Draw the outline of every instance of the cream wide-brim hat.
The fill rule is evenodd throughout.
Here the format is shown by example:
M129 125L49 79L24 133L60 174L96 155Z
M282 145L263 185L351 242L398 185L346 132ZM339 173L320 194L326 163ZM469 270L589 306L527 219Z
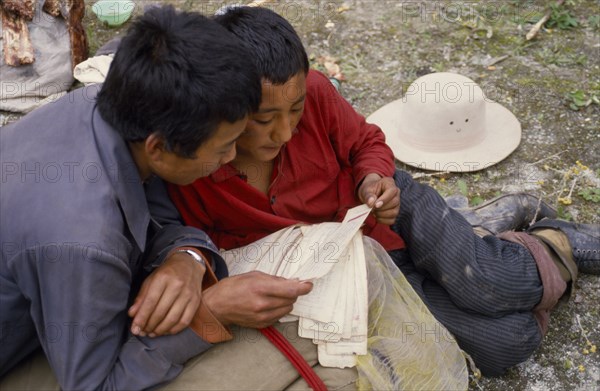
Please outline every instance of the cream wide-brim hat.
M521 126L519 121L510 111L499 104L487 99L482 89L472 80L461 75L450 73L432 73L415 80L409 87L404 97L382 107L368 117L366 121L380 126L386 137L386 142L398 160L412 166L425 170L456 172L470 172L484 169L501 161L518 147L521 137Z

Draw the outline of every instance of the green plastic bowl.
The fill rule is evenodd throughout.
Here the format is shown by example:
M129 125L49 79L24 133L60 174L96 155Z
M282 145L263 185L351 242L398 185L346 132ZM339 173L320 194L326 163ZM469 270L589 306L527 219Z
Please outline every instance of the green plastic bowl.
M128 0L101 0L92 5L92 10L101 21L105 22L110 26L118 26L126 22L130 18L135 7L134 1Z

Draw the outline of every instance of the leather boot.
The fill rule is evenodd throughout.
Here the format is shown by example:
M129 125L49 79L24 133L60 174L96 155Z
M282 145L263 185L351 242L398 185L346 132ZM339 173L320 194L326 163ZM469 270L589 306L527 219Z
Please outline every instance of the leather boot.
M561 243L561 239L556 235L560 231L566 238L579 272L589 274L600 275L600 225L594 224L583 224L551 219L544 219L534 224L529 228L528 232L539 238L553 248L563 248L568 247Z
M473 227L476 232L487 232L494 235L502 232L526 229L530 224L543 218L556 218L557 212L538 197L525 193L515 193L511 194L502 195L480 205L472 208L462 208L456 209Z

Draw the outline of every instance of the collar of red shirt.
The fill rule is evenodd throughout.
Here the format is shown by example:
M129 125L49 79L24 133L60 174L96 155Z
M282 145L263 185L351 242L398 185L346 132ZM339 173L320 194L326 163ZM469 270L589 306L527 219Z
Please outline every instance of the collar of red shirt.
M223 182L235 176L239 176L245 179L245 176L232 165L229 163L222 166L217 170L211 174L210 173L210 177L215 183Z

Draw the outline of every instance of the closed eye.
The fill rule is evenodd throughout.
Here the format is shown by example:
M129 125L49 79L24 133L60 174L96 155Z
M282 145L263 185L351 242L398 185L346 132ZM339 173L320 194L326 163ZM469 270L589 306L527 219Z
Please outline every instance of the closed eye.
M271 121L272 123L272 119L266 120L262 120L254 119L253 121L259 124L264 125L269 124Z
M291 109L292 112L297 113L303 111L304 107L305 97L302 97L302 99L294 104Z

